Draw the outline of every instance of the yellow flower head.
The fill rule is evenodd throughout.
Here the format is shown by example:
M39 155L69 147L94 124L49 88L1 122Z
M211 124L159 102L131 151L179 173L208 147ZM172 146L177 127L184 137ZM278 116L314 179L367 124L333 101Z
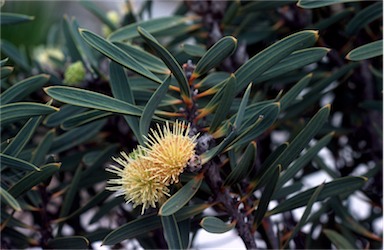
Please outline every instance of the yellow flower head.
M142 212L150 206L155 207L157 202L161 203L165 201L167 195L169 197L169 190L164 182L163 182L155 176L151 170L154 164L143 156L144 150L138 149L128 156L125 152L121 152L121 158L115 158L113 159L124 168L120 168L112 165L106 170L119 176L121 178L108 180L107 183L113 185L113 186L106 187L107 190L116 191L118 195L124 195L127 203L132 202L134 207L138 205L143 205Z
M190 125L186 126L184 122L180 122L176 121L173 125L171 130L169 123L167 122L162 131L157 123L157 132L151 129L152 135L149 135L146 142L147 148L145 149L146 153L144 158L154 163L151 168L151 171L159 177L164 183L168 184L177 183L179 180L179 176L184 170L188 162L195 154L195 149L197 135L189 138Z

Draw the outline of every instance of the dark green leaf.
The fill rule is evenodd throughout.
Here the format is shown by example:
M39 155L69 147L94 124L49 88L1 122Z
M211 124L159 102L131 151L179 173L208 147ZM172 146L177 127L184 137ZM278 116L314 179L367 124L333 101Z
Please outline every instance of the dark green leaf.
M198 190L202 182L203 178L200 174L191 180L186 184L166 201L161 207L159 211L159 215L164 216L168 216L173 214L181 209L184 205L188 203L189 201L194 195Z
M112 60L146 78L158 83L161 83L161 80L151 72L138 62L131 56L115 45L101 37L87 30L81 29L80 32L81 35L87 43L104 55Z
M88 239L82 236L68 236L64 237L59 237L52 239L48 241L47 246L51 249L88 249L89 242Z
M174 214L173 214L169 216L161 216L161 221L163 226L164 232L164 236L167 243L169 249L183 249L183 246L179 228Z
M12 72L13 72L14 68L9 66L1 66L0 74L0 78L3 79L7 78Z
M121 196L119 197L117 197L109 201L104 203L103 205L99 207L99 209L93 216L89 222L89 224L91 224L97 222L104 216L109 214L113 208L124 203L125 202L123 197Z
M281 110L283 110L291 104L300 93L308 84L311 80L312 78L312 74L309 74L303 78L288 91L280 100Z
M368 59L379 56L383 55L383 40L378 40L380 41L377 41L366 44L354 49L347 54L346 58L353 61L358 61Z
M50 177L58 171L60 167L60 163L51 163L46 165L45 165L40 168L41 171L34 171L26 175L16 183L10 187L9 191L8 189L9 194L16 198L23 194L29 190L33 187Z
M47 105L38 103L26 102L20 102L16 103L13 103L0 106L0 111L2 122L1 120L2 127L6 124L10 123L27 118L35 116L45 115L48 114L58 111L60 109Z
M194 71L192 74L192 78L196 78L206 73L211 69L222 63L224 59L231 55L236 49L237 45L237 39L231 36L227 36L222 38L211 47L203 56L198 62Z
M12 156L1 153L0 154L0 159L1 167L0 165L1 171L4 167L8 166L16 169L25 170L33 170L40 171L40 169L36 166L26 161Z
M187 54L191 56L198 57L202 57L206 52L206 51L205 47L199 45L183 44L181 47L183 51Z
M52 145L55 134L55 129L50 129L41 140L38 145L32 152L31 163L35 164L35 165L39 166L44 164L46 159L44 158L47 156L50 149Z
M80 3L82 5L88 10L95 15L95 16L112 30L115 30L117 27L107 16L104 9L98 7L94 2L90 1L81 0Z
M16 46L11 43L5 40L0 39L1 46L0 47L3 54L11 59L16 65L21 67L23 70L27 71L31 70L30 69L29 63L25 55L20 52Z
M0 16L0 25L17 24L17 23L26 22L33 20L34 20L34 17L32 16L22 15L24 14L10 13L2 12Z
M350 2L355 2L359 0L299 0L297 4L300 7L307 9L309 9L323 7L335 4Z
M74 128L78 127L103 118L113 115L113 113L100 110L91 110L85 112L74 115L68 118L62 123L61 128L64 130L70 130Z
M69 105L66 104L61 106L59 111L49 115L46 118L43 122L46 126L51 127L57 127L61 125L66 119L71 116L82 112L86 110L86 108L81 107L77 106Z
M147 136L151 121L157 107L164 98L167 92L171 82L171 76L168 76L164 82L157 89L153 94L149 100L144 108L143 113L140 118L140 132L141 136Z
M323 231L324 233L338 249L356 249L356 246L353 244L342 235L333 230L328 229L324 229Z
M50 76L45 74L40 74L42 75L38 75L31 77L27 78L17 83L5 91L0 95L2 105L4 105L8 103L13 102L19 101L26 97L30 94L41 88L44 84L48 82Z
M147 43L159 56L168 67L171 71L177 80L180 87L182 97L185 101L189 101L190 97L190 88L187 80L182 69L177 61L166 48L165 48L147 31L143 28L139 26L137 29L140 35Z
M309 29L324 30L331 26L332 25L340 22L345 18L349 17L353 12L353 8L349 8L344 10L343 10L338 13L332 14L330 17L322 19L316 23L307 27Z
M13 209L17 211L22 211L22 210L19 204L16 199L5 190L1 187L0 186L0 191L1 203L7 204Z
M354 17L350 20L345 29L345 32L349 35L355 34L357 33L363 28L373 21L382 17L383 13L383 4L380 0L379 2L375 2L357 13Z
M216 217L208 216L210 217L206 217L201 220L200 225L203 228L208 232L213 233L224 233L229 231L234 228L236 224L234 223L227 224L220 219Z
M252 87L252 83L250 83L247 88L242 99L240 104L239 107L238 111L236 115L236 120L235 118L234 124L235 128L239 128L243 125L242 124L244 117L245 110L247 105L250 93Z

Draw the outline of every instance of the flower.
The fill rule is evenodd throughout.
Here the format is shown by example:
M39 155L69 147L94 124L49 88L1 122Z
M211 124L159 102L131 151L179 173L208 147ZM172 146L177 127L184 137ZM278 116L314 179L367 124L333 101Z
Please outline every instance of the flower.
M188 162L195 154L196 139L197 135L189 138L190 125L186 126L184 122L175 121L171 129L168 121L162 130L157 123L158 132L151 129L152 135L150 134L146 139L147 148L143 149L147 152L144 157L149 161L154 163L151 168L151 171L157 175L163 182L168 184L177 183L179 180L179 176L184 170Z
M122 168L112 165L106 170L119 176L121 178L111 179L106 183L113 185L105 188L108 190L117 191L117 195L124 195L125 199L127 203L132 202L134 207L138 205L143 205L141 213L150 206L155 208L157 202L161 203L165 201L167 196L169 196L169 190L164 182L163 182L154 175L152 171L154 163L145 158L143 154L144 151L139 148L129 155L124 152L121 153L121 158L112 158L123 167Z

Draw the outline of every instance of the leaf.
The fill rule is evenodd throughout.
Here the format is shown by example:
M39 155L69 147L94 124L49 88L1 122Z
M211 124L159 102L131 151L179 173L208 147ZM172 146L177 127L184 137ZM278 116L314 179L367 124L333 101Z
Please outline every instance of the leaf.
M48 131L40 141L38 145L32 152L31 160L30 162L38 166L43 165L45 162L45 157L47 156L50 149L52 145L55 134L55 129L52 129Z
M3 153L8 155L11 156L17 157L24 148L25 146L29 141L31 139L34 132L40 123L42 119L41 115L40 117L36 117L30 118L13 139L7 146L3 151Z
M380 41L377 41L366 44L354 49L347 54L346 57L348 60L357 61L368 59L379 56L383 55L383 40L378 40Z
M30 94L41 88L44 84L48 82L50 76L46 74L40 74L42 75L37 75L23 80L17 83L3 92L0 96L2 104L3 105L8 103L13 102L19 101L26 97Z
M0 73L0 79L5 79L13 72L14 68L9 66L1 66Z
M181 47L182 50L187 54L194 57L202 57L206 52L206 50L204 46L198 45L186 44L182 44Z
M297 69L300 69L307 65L314 63L322 59L330 50L326 48L320 48L314 47L316 48L309 48L293 52L293 53L266 71L260 76L253 81L254 84L258 84L282 75L286 73L292 72Z
M22 211L22 210L19 204L16 199L5 190L1 187L0 186L0 191L1 203L3 203L7 204L13 209L17 211Z
M302 8L309 9L323 7L335 4L345 3L350 2L355 2L359 0L356 0L318 0L299 0L297 4L298 6Z
M60 210L59 217L64 217L68 215L72 206L77 193L79 192L79 183L81 179L82 168L81 164L76 170L68 185L66 189L67 189L62 205ZM61 228L62 224L59 227L59 233L57 234L61 234Z
M216 110L212 121L210 125L209 132L211 132L215 131L226 117L233 102L235 89L236 89L236 79L234 75L232 74L226 83L224 87L222 97L220 101L218 102L218 106Z
M140 36L137 32L137 27L142 27L151 33L156 33L163 32L186 22L191 19L190 17L176 16L170 17L164 17L152 19L144 21L136 22L132 24L123 27L115 31L109 35L108 40L113 41L121 41L131 39Z
M366 183L367 179L363 177L346 176L348 177L343 177L324 184L324 187L322 191L319 195L317 200L319 201L333 196L337 196L348 195L355 191L359 189ZM316 187L314 187L298 194L282 202L270 211L269 210L267 214L268 216L292 210L303 206L307 204L307 202L316 190Z
M88 249L89 243L88 239L82 236L67 236L63 237L59 237L49 240L47 244L47 247L51 249Z
M153 215L144 216L131 221L124 225L114 230L105 237L102 244L105 245L114 245L126 239L133 238L152 230L156 229L161 227L161 221L159 216L153 214ZM178 211L175 215L177 221L181 221L199 214L210 205L204 204L195 205L184 207Z
M147 136L151 121L157 107L164 98L167 92L171 82L171 76L168 76L164 82L164 83L159 86L148 101L145 107L144 108L142 116L140 118L140 132L141 136Z
M34 171L30 173L27 174L16 183L9 188L8 190L9 194L16 198L23 194L29 190L33 187L42 182L50 177L58 171L61 165L60 163L52 163L45 165L40 168L41 171Z
M318 186L313 194L309 200L307 204L303 214L300 219L300 220L295 227L290 235L289 239L286 241L282 248L283 249L285 249L288 245L291 239L293 239L299 231L307 222L307 220L311 212L313 204L314 204L317 199L318 196L324 187L324 184L322 184Z
M281 106L281 110L283 110L290 105L301 92L308 84L311 81L313 74L311 73L309 74L303 78L288 91L279 101Z
M0 25L5 25L14 24L31 21L34 20L34 17L16 13L10 13L2 12L0 18Z
M273 194L276 188L276 186L281 170L281 166L279 165L277 166L272 166L274 167L273 171L269 177L264 189L262 193L262 195L259 201L257 209L255 212L255 217L254 224L257 228L261 223L267 210Z
M328 229L324 229L323 232L331 241L338 249L356 249L356 246L350 242L340 234L333 230Z
M70 130L77 127L81 126L100 119L113 115L113 113L100 110L91 110L89 111L84 112L77 114L76 114L68 118L62 123L61 128L64 130Z
M82 0L78 2L89 11L95 15L95 16L112 30L115 30L117 27L107 16L104 9L100 8L93 2L89 1Z
M40 169L36 166L33 164L21 159L8 155L1 153L0 154L1 171L3 168L7 166L12 167L16 169L25 170L33 170L40 171Z
M178 225L174 214L173 214L169 216L161 216L161 221L163 226L164 232L164 236L167 243L169 249L183 249L183 246L181 237Z
M236 115L236 120L235 118L234 124L235 128L239 128L242 126L242 122L244 118L244 115L245 111L249 98L250 92L252 87L252 83L250 83L247 88L244 94L240 104L239 107L238 111Z
M49 114L57 111L60 109L47 105L38 103L28 102L19 102L17 103L13 103L0 106L1 121L2 127L6 124L10 123L27 118L43 115Z
M357 13L348 23L345 28L345 30L346 34L350 36L351 35L356 34L363 28L373 21L382 17L383 13L383 6L381 0L380 2L376 2L370 5Z
M326 29L332 25L340 22L345 18L349 17L353 12L355 10L352 8L347 8L337 13L331 15L330 17L319 20L318 22L308 26L306 27L309 29L325 30Z
M52 87L43 88L45 92L54 99L59 101L77 106L85 107L117 113L136 116L142 116L142 110L135 106L126 102L116 99L106 95L91 91L73 87L61 86L50 86Z
M167 216L171 215L180 210L183 206L189 202L189 201L195 194L198 190L201 184L203 179L203 175L198 175L191 180L180 189L165 202L161 207L158 214L162 216Z
M104 203L99 209L93 216L89 222L89 224L92 224L99 221L103 216L108 215L113 208L124 203L124 198L121 196L119 197Z
M110 72L110 84L112 91L113 96L118 99L124 101L133 105L135 105L135 101L132 89L131 88L131 84L127 77L123 68L118 64L112 61L109 68ZM132 130L137 139L140 144L143 144L143 139L140 133L139 122L139 118L131 116L124 115L124 119Z
M236 69L235 75L238 81L238 85L236 95L242 91L249 83L258 77L267 70L280 61L285 58L293 52L310 46L314 44L318 37L318 32L311 30L306 30L295 33L277 42L263 50L254 56L244 64L237 70Z
M224 222L220 219L216 217L210 216L203 218L200 223L200 226L206 230L207 232L214 233L223 233L227 232L231 230L235 227L236 224L235 221L232 223L228 224Z
M237 133L236 129L234 129L232 128L230 133L224 139L220 144L212 148L200 155L201 163L203 165L220 153L236 138Z
M30 70L30 66L28 61L25 55L21 53L20 52L16 46L11 43L5 40L1 39L0 42L1 46L0 47L3 54L11 59L16 65L20 66L23 70L28 71Z
M49 127L57 127L61 125L66 119L71 116L82 112L88 109L82 107L65 104L61 106L59 111L49 115L46 118L43 122L43 124Z
M168 67L177 80L180 87L182 99L188 103L189 103L190 99L190 88L187 80L182 69L177 61L166 48L165 48L147 31L143 28L139 26L137 29L140 35L146 42L159 56Z
M247 147L239 162L227 177L225 180L224 185L227 186L231 186L236 183L248 176L248 175L252 169L254 163L256 158L257 151L256 147L256 142L252 141Z
M101 37L89 31L84 29L80 29L80 33L84 40L95 49L105 56L125 67L142 76L157 83L161 83L161 80L151 72L138 62L131 56L115 45Z
M237 45L237 39L231 36L225 36L215 43L203 56L198 62L194 71L192 74L193 79L198 77L206 73L211 69L222 63L224 59L231 55L236 49Z
M318 154L320 150L326 146L331 140L334 135L334 132L331 132L320 140L313 146L309 149L294 162L287 170L283 172L278 182L277 186L277 190L279 190L286 182L292 178L305 166Z

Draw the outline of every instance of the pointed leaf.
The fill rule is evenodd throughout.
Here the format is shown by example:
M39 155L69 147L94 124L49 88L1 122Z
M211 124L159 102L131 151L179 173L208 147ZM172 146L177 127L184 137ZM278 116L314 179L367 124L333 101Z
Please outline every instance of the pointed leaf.
M5 40L1 39L0 42L1 46L0 47L3 54L11 59L15 64L16 65L20 66L23 70L28 71L30 70L30 67L27 59L25 55L21 53L17 47L11 43Z
M234 223L227 224L220 219L216 217L208 216L210 217L206 217L201 220L200 225L203 228L208 232L213 233L223 233L227 232L231 230L235 227L236 224Z
M161 207L159 211L159 215L164 216L168 216L173 214L181 209L184 205L188 203L189 201L194 195L198 190L201 184L203 179L203 175L198 175L191 180L186 184L166 201Z
M2 12L0 16L0 25L5 25L14 24L31 21L34 20L34 17L16 13L10 13Z
M244 118L244 115L245 111L249 98L250 92L252 87L252 83L250 83L247 88L242 99L240 104L239 107L234 124L234 125L236 128L240 128L242 126L242 122Z
M115 45L101 37L87 30L81 29L80 32L81 35L87 43L104 55L112 60L146 78L158 83L161 83L160 79L147 69L138 62L132 57L121 49Z
M57 172L59 169L61 164L57 163L52 163L45 165L40 168L41 171L34 171L26 175L16 183L13 185L8 189L9 194L16 198L23 194L38 184L47 179Z
M164 234L165 239L167 243L169 249L183 249L183 246L179 228L174 214L173 214L169 216L161 216L161 221L163 226Z
M55 134L55 129L52 129L48 131L38 145L32 152L31 163L32 163L38 166L43 165L45 162L45 157L47 156L50 149L52 145Z
M78 114L74 115L68 118L62 123L61 128L64 130L70 130L77 127L81 126L100 119L113 115L113 113L100 110L91 110Z
M353 244L342 235L333 230L328 229L324 229L323 231L324 233L338 249L356 249L356 246Z
M291 104L300 93L308 84L311 80L313 75L312 73L310 74L309 74L303 78L288 91L280 100L281 110L283 110Z
M383 40L378 40L380 41L377 41L366 44L354 49L347 54L346 58L353 61L358 61L368 59L379 56L383 55Z
M117 27L107 16L104 9L103 8L99 8L95 3L91 1L87 1L81 0L80 3L83 6L89 11L95 15L95 16L112 30L115 30Z
M182 44L181 47L182 50L187 54L191 56L198 57L202 57L206 52L206 50L204 46L198 45L186 44Z
M3 169L3 168L7 166L11 167L15 169L26 170L33 170L40 171L40 169L36 166L26 161L12 156L1 153L0 154L0 161L1 165L0 167L2 171Z
M323 7L335 4L351 2L355 2L359 0L325 0L327 1L321 0L299 0L297 4L298 6L302 8L309 9Z
M0 79L5 79L13 72L14 68L9 66L2 66L0 70Z
M165 48L147 31L143 28L142 27L138 27L137 29L140 35L146 42L159 56L168 67L171 71L177 80L180 87L182 97L185 101L190 99L190 90L188 82L182 69L177 61L166 48Z
M26 102L20 102L16 103L13 103L0 106L0 111L2 122L1 120L2 127L6 124L10 123L27 118L35 116L45 115L48 114L58 111L60 109L47 105L38 103Z
M224 59L231 55L235 51L237 46L237 39L231 36L227 36L222 38L211 47L198 62L194 71L192 74L192 78L196 78L206 73L211 69L215 67L224 61Z
M1 187L0 186L0 191L1 203L3 203L7 204L13 209L17 211L22 211L22 210L19 204L16 199L5 190Z
M345 28L345 31L347 35L357 34L359 31L373 21L377 19L382 18L383 12L383 5L381 1L377 2L375 2L357 13L349 22Z
M78 106L118 113L129 115L138 116L142 116L142 110L135 106L126 102L116 99L106 95L91 91L73 87L61 86L52 86L44 89L45 92L54 99L58 100L58 101Z
M64 237L59 237L49 240L47 244L47 247L51 249L88 249L89 243L88 239L82 236L68 236Z
M171 82L171 78L169 75L164 82L157 89L153 94L149 100L144 108L142 116L140 118L140 134L143 136L147 136L151 121L157 107L164 98L167 92Z

